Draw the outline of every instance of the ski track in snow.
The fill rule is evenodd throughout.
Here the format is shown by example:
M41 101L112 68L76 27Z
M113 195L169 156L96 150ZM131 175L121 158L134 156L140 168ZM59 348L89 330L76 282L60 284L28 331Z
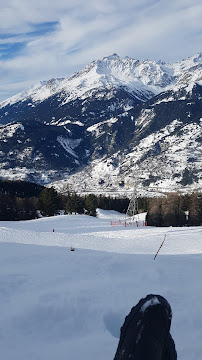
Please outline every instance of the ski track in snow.
M90 360L112 360L118 343L119 331L125 317L133 306L143 297L149 293L160 294L168 299L173 310L171 333L175 340L179 360L195 360L201 358L202 350L201 336L202 332L202 292L201 288L202 272L202 227L178 228L161 228L124 226L125 217L115 212L99 210L99 218L75 215L16 222L0 222L0 307L0 343L2 359L11 360L17 359L50 360L78 360L82 358ZM153 259L166 233L166 239L155 261ZM122 224L114 226L110 224L120 219ZM70 251L71 246L75 247L75 252ZM142 224L143 217L139 216Z

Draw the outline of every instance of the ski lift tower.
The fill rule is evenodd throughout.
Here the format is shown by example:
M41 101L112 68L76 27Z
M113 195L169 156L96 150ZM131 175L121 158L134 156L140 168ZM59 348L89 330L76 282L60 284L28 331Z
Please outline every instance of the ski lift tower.
M133 218L134 216L134 215L138 214L138 206L137 189L137 181L136 177L135 168L133 171L133 175L132 175L134 180L133 187L133 191L131 199L129 203L129 205L126 214L128 217ZM130 169L133 168L133 164L131 159L130 168Z
M136 186L134 185L133 193L127 210L126 215L131 218L135 217L133 216L137 214L138 214L138 202Z

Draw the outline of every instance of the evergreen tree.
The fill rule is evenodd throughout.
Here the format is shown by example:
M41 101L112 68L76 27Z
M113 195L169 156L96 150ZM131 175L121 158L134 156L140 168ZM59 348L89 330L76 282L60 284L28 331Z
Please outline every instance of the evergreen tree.
M75 193L74 194L69 196L66 205L66 212L72 214L72 213L76 213L80 214L84 213L85 202L83 197L79 196Z
M96 196L94 194L90 194L86 196L85 200L85 204L86 210L87 210L89 215L94 216L96 216L96 212L97 204L98 204Z
M51 187L52 188L46 188L40 193L37 205L39 209L43 215L52 216L55 214L59 207L60 201L59 197L55 189Z

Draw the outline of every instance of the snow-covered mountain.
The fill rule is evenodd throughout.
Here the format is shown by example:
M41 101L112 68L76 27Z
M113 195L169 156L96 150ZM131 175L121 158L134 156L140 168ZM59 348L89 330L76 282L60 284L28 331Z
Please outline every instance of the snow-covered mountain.
M202 163L201 132L202 106L202 52L177 63L171 64L146 60L135 60L128 57L122 59L115 54L93 62L80 71L67 78L57 79L41 82L0 103L0 141L1 177L25 178L39 182L48 182L59 180L57 187L62 189L68 186L80 191L106 191L126 192L132 189L134 175L137 179L139 188L142 193L151 188L165 191L185 188L189 191L201 188L201 167Z
M37 83L18 94L0 103L0 108L15 104L21 101L23 102L29 99L34 103L42 102L56 94L63 98L62 106L71 101L79 98L84 99L93 95L98 90L110 90L113 88L124 88L129 92L141 100L145 100L152 96L152 94L156 94L173 87L173 86L180 87L190 84L191 82L202 81L202 52L180 62L169 64L160 61L158 62L146 60L135 60L129 57L121 58L116 54L106 57L101 60L97 60L88 65L82 70L67 78L52 79L48 81L44 81Z

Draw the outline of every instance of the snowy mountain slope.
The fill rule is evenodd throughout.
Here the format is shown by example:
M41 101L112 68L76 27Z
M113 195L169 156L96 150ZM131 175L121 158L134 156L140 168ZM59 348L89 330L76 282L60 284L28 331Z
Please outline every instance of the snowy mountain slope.
M171 79L164 72L159 65L154 62L134 60L129 58L121 59L118 55L114 54L101 60L94 61L79 72L66 79L54 79L47 81L41 82L31 87L7 100L3 101L0 105L1 108L8 105L12 105L20 101L25 101L28 99L34 103L41 102L55 94L65 95L66 97L63 98L62 105L78 98L84 99L92 96L96 90L126 87L132 93L139 94L140 100L144 100L144 95L140 93L143 92L148 93L159 92L159 88L164 87L165 84L170 83ZM167 82L163 80L164 77L168 78Z
M142 138L150 134L161 130L165 126L177 119L178 120L184 123L200 123L201 116L202 112L202 86L197 83L196 82L188 92L186 88L178 88L174 90L169 90L158 95L149 100L140 107L140 111L136 109L130 111L128 115L132 115L135 119L136 127L136 139Z
M201 150L202 86L202 54L197 54L178 63L168 64L146 60L134 60L127 57L123 59L115 54L102 59L94 61L82 70L67 78L57 79L41 82L0 104L0 145L1 177L20 178L40 182L47 182L64 179L73 189L92 191L119 191L121 186L121 191L126 191L133 186L127 178L134 168L142 185L140 186L142 193L149 186L156 187L163 183L163 188L178 189L185 187L185 191L201 188L201 169L202 165ZM56 184L61 189L63 184ZM180 163L180 157L185 159ZM156 173L156 164L159 165Z
M181 189L190 192L194 190L198 191L202 191L202 120L201 116L202 112L202 87L196 84L187 94L186 89L182 89L174 91L169 90L144 103L142 107L128 111L123 117L119 116L116 123L114 118L113 120L115 124L123 122L123 130L127 129L130 133L122 148L117 152L112 155L108 154L97 160L96 159L82 171L72 175L65 181L59 184L55 184L56 188L62 190L64 184L64 190L67 186L79 192L94 192L99 193L100 191L126 195L131 192L134 184L134 176L136 179L139 193L145 195L151 193L159 193L169 191L177 191ZM100 154L107 141L106 132L104 129L105 124L103 123L90 127L90 131L94 132L97 142L96 150L98 148L98 141L103 146L99 148ZM114 127L110 137L115 141L117 134ZM92 153L97 155L96 151Z
M36 120L46 124L63 126L67 124L78 122L82 124L86 124L91 125L101 121L107 117L114 115L117 115L132 108L142 102L133 95L122 88L116 88L112 87L98 90L93 90L85 99L77 98L66 102L66 94L62 93L55 94L40 102L35 103L29 98L11 105L6 106L0 110L0 124L7 124L13 121L21 121L28 120L32 122Z
M188 83L202 80L202 52L189 58L173 64L167 64L160 61L158 62L147 60L137 60L127 57L122 59L116 54L106 57L101 60L97 60L88 65L82 70L67 78L52 79L48 81L40 82L30 87L24 91L4 101L0 105L1 108L29 99L34 103L37 103L46 100L54 94L64 95L62 105L78 98L84 99L92 96L95 90L115 88L124 88L133 94L142 101L152 96L152 94L156 94L175 86L184 86Z
M202 159L202 143L199 134L202 128L202 125L193 124L189 124L182 126L176 121L167 126L158 133L150 135L142 140L128 152L118 152L109 157L93 160L91 165L87 166L83 171L79 171L72 175L67 176L65 180L53 183L56 189L62 192L73 190L79 193L102 193L120 196L131 196L134 185L134 181L136 181L136 188L139 196L148 196L171 192L180 191L184 193L190 193L194 191L202 192L202 173L201 169ZM179 134L176 133L180 126Z
M77 120L79 116L83 122L93 120L93 123L97 122L97 117L101 118L111 113L118 114L153 96L163 84L163 80L164 74L159 65L148 61L141 62L131 59L122 59L117 55L113 55L101 60L94 61L79 72L66 79L52 79L46 82L39 83L17 95L5 101L0 104L0 122L3 124L13 121L27 119L40 121L55 124L63 124L67 121Z
M91 162L92 158L102 157L103 155L112 154L125 144L130 137L129 131L134 130L134 122L129 118L124 120L124 131L123 128L123 120L112 118L107 121L97 124L87 128L79 122L71 123L61 126L49 125L38 122L33 123L29 121L15 122L0 126L0 149L1 171L1 177L15 179L15 176L20 179L42 183L46 183L58 179L62 179L70 174L83 168ZM96 125L103 134L96 136L93 129ZM130 132L131 136L134 133Z
M42 182L52 178L61 178L60 172L65 168L70 172L76 168L81 164L86 163L90 154L87 149L89 149L88 139L82 133L82 127L76 124L72 124L69 128L54 126L49 126L39 123L31 124L29 121L21 123L11 123L7 125L0 126L0 148L1 170L1 176L15 178L15 173L20 173L20 178L29 180Z
M188 360L199 359L202 351L201 336L201 317L202 309L200 280L202 255L202 238L201 227L166 228L110 226L110 221L114 219L118 220L123 214L101 211L98 218L81 215L62 216L26 221L0 223L0 261L1 265L0 286L0 341L2 358L7 360L22 359L54 360L57 358L61 360L72 360L84 358L90 360L109 360L113 359L119 339L120 329L126 316L132 307L143 297L150 293L160 294L166 298L171 305L173 313L171 332L175 342L179 359ZM166 235L166 240L154 262L153 257ZM76 248L74 252L69 251L72 245Z

